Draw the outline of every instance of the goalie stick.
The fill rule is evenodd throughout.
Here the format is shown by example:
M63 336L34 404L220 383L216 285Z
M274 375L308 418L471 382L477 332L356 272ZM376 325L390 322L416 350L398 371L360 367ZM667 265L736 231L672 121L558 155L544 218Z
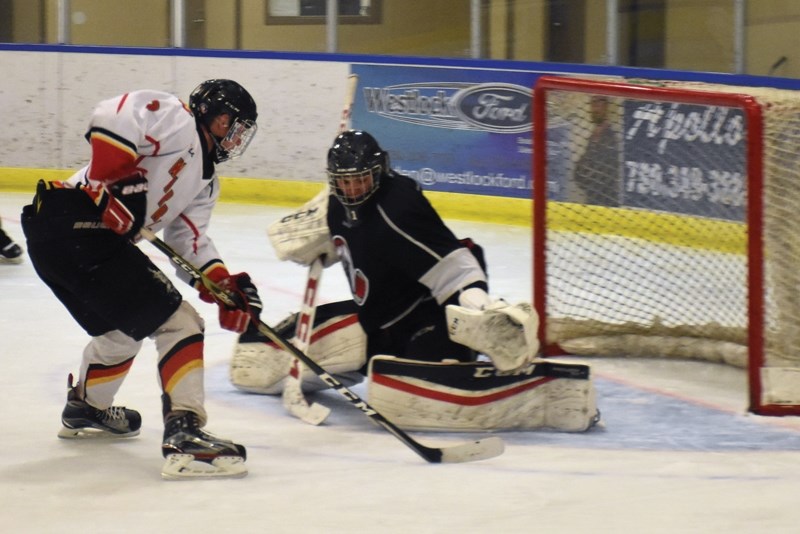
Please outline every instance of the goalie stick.
M301 384L302 378L300 362L297 358L293 358L290 372L285 381L282 396L282 404L289 413L307 423L314 425L319 425L327 418L331 409L318 403L309 404L302 391ZM315 259L310 265L301 309L298 317L295 336L296 340L295 345L298 350L305 353L309 350L316 308L315 304L317 290L324 266L322 256Z
M347 129L350 119L355 97L359 77L355 73L348 76L346 92L345 104L343 108L339 126L337 133L342 133Z
M312 359L298 349L282 336L259 319L256 324L258 330L311 369L323 381L342 395L365 414L404 443L421 457L431 463L457 463L481 460L499 456L504 450L504 442L498 437L492 437L439 448L422 445L378 412L360 397L327 372ZM144 226L140 231L140 235L165 254L172 262L205 287L218 301L231 308L238 308L242 307L233 294L221 288Z
M293 358L290 372L285 381L282 396L282 404L289 413L307 423L314 425L319 425L330 415L330 409L318 403L309 404L302 391L302 366L298 358ZM298 319L295 338L298 349L302 352L307 352L311 342L311 333L316 311L316 295L323 268L323 257L318 257L310 264L300 313ZM358 75L351 74L347 81L345 100L338 129L338 133L345 131L349 122L358 82Z

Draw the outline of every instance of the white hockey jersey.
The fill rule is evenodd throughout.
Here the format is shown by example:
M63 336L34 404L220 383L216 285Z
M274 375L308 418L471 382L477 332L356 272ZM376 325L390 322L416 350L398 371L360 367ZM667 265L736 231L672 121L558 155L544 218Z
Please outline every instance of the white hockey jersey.
M92 146L92 162L67 180L66 185L74 187L80 184L98 191L103 185L139 171L148 181L147 208L144 226L154 232L164 230L163 240L190 262L206 271L216 263L222 263L218 251L207 234L212 210L219 196L219 180L211 162L193 116L188 107L176 97L168 93L150 90L141 90L128 93L100 102L93 111L87 134ZM176 269L178 276L186 282L190 278L180 269Z

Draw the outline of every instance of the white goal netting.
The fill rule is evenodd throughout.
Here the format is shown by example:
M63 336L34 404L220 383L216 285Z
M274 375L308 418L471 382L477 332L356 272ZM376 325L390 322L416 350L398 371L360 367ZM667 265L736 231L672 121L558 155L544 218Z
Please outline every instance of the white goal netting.
M534 296L545 326L544 341L550 351L576 354L692 358L726 363L750 369L751 409L759 413L800 413L800 304L800 132L800 92L694 83L601 80L543 77L536 86L534 147L545 155L535 159Z

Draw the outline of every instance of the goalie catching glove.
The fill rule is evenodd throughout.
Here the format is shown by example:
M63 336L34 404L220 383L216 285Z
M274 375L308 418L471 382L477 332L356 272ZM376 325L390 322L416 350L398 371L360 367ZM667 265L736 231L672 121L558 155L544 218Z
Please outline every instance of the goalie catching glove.
M215 268L206 275L222 289L228 292L239 305L235 308L231 308L216 299L210 291L204 286L200 285L199 290L199 295L202 301L218 304L219 309L219 323L222 328L238 333L245 331L251 319L258 321L263 306L255 286L247 273L242 273L230 275L225 268L217 264Z
M459 296L459 305L447 305L446 310L449 337L454 341L469 347L488 356L499 371L514 371L531 363L539 351L539 343L537 338L538 316L529 304L525 303L511 305L502 300L492 300L483 290L476 288L469 288Z

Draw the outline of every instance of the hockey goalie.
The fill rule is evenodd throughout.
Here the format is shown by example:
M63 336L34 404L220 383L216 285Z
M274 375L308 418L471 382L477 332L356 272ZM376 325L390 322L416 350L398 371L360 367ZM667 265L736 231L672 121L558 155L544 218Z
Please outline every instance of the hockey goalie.
M538 316L528 303L511 304L490 296L482 249L468 239L458 240L424 196L417 182L390 169L389 156L369 133L350 130L337 136L327 155L328 187L296 212L270 225L268 235L279 259L308 265L322 256L327 267L339 261L350 285L353 300L318 306L312 326L307 355L349 387L367 378L368 403L403 429L441 431L550 429L585 432L600 419L588 365L536 360ZM280 395L292 367L293 357L252 329L241 335L232 359L230 373L233 384L242 391ZM301 373L303 391L310 392L327 386L307 369ZM297 313L276 328L287 338L297 331Z

